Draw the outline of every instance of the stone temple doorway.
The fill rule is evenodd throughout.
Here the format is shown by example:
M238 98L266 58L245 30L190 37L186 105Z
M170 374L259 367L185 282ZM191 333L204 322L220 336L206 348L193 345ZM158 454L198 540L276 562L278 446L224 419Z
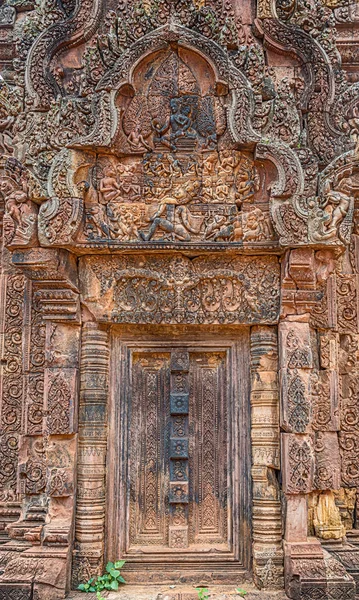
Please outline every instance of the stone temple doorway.
M134 581L221 581L224 575L236 581L249 569L250 543L249 491L248 396L246 366L248 362L248 332L242 329L236 342L211 338L201 340L198 335L171 342L153 338L141 342L125 340L115 334L113 340L112 377L113 386L110 419L111 426L109 450L109 497L108 526L110 543L108 547L108 558L120 557L127 560L127 579Z

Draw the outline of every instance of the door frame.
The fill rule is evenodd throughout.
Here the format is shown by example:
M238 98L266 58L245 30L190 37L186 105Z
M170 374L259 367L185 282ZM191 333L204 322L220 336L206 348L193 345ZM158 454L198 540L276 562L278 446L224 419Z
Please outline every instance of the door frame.
M107 560L115 560L122 557L123 548L120 544L121 513L128 517L123 493L117 492L125 484L121 483L120 465L124 463L124 457L116 462L121 450L121 430L126 436L123 447L128 443L128 429L121 421L123 414L121 405L127 395L130 370L130 351L157 347L162 350L183 346L207 350L225 350L227 354L228 392L231 397L227 406L233 405L234 422L230 440L233 464L229 463L232 473L233 499L232 531L237 527L237 534L233 542L233 554L221 560L217 556L212 558L207 556L203 562L182 550L179 559L158 555L158 559L147 561L146 557L129 559L128 568L134 571L145 571L144 580L150 581L148 570L152 570L155 581L156 566L163 582L166 578L166 565L168 569L168 578L175 582L180 562L182 570L202 573L218 571L218 581L222 580L219 572L225 572L228 582L229 572L233 571L233 582L237 576L251 570L251 447L250 442L251 426L250 403L250 327L241 327L225 326L219 327L194 326L185 330L181 327L175 326L150 328L134 327L131 335L119 326L111 327L110 356L110 384L109 397L107 471L106 544L105 555ZM237 455L233 455L234 436L238 436ZM169 575L170 569L173 573L173 579ZM235 398L239 398L239 403L235 404Z

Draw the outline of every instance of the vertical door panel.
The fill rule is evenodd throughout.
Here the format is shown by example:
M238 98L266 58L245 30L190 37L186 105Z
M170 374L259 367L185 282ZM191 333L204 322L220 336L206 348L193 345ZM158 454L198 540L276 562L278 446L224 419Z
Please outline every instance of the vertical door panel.
M152 353L133 353L132 368L132 387L130 411L129 434L130 445L128 454L129 466L129 474L130 546L166 546L168 539L168 508L166 504L166 498L168 494L168 477L166 465L166 434L168 419L168 404L169 388L168 371L170 354L154 352Z
M191 496L190 507L191 533L190 538L192 543L204 545L228 544L227 520L228 514L227 479L228 443L227 406L227 395L225 371L225 353L199 352L191 354L190 387L190 475Z
M125 548L130 555L140 557L145 553L148 559L162 553L169 557L179 552L190 553L202 561L209 557L233 554L233 528L232 517L233 479L230 456L233 439L233 408L228 379L228 350L219 351L196 348L167 348L164 352L154 345L141 351L131 351L128 392L121 406L128 415L128 443L123 442L121 462L127 465L127 475L122 491L127 499L121 506L126 506L127 515L122 515L128 524ZM234 443L234 452L239 446Z

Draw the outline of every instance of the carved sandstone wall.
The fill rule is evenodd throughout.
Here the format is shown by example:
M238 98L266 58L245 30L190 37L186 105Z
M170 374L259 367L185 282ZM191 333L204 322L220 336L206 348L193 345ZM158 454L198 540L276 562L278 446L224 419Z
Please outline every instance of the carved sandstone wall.
M0 600L52 600L63 598L72 586L102 572L105 560L125 557L128 581L238 582L250 576L261 589L284 589L292 600L355 600L359 595L359 228L359 9L351 0L97 0L7 0L0 6L0 196L1 234L0 315Z

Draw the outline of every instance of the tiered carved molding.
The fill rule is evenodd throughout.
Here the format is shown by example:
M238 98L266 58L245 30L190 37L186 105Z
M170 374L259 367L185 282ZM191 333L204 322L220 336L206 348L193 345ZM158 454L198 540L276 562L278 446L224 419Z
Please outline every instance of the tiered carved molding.
M216 554L201 574L210 581L252 576L259 588L285 589L292 600L354 600L359 591L358 471L359 251L359 74L359 13L354 3L332 0L292 1L257 0L256 7L246 0L64 0L60 3L7 0L0 8L0 210L1 232L0 319L0 599L43 600L62 598L71 586L100 573L105 560L127 556L129 579L140 581L139 545L154 579L176 580L174 552L181 552L186 565L216 546ZM124 481L126 471L146 462L136 429L143 415L149 415L145 436L150 467L143 469L143 479ZM204 458L202 469L191 463L197 429ZM112 396L122 380L129 394L114 409ZM155 434L153 425L158 403L163 407L162 430ZM215 478L213 465L228 474L228 490ZM244 482L251 439L252 487ZM147 394L133 384L133 373L153 391ZM217 424L234 414L232 425L221 432ZM202 398L202 414L195 413L195 394ZM139 493L148 485L152 494L148 503ZM126 402L137 407L136 417L128 416ZM120 439L121 461L115 453L113 439ZM216 415L215 436L211 434L210 415ZM188 581L200 572L185 567ZM162 559L153 567L152 549ZM155 490L155 479L163 482L159 496ZM135 432L128 440L124 423ZM241 418L241 435L233 442ZM129 515L129 532L121 523ZM157 516L162 502L168 511Z

